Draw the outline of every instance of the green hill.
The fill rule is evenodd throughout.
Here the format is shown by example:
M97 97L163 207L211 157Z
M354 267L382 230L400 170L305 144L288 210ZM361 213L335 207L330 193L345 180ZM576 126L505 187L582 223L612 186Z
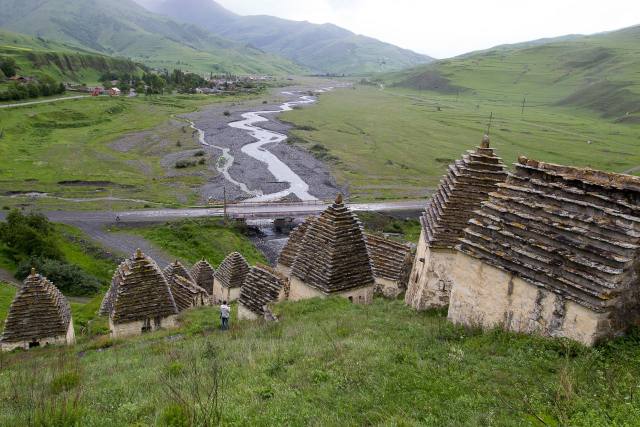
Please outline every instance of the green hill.
M300 67L284 59L238 43L223 39L195 26L177 23L167 18L152 13L130 0L0 0L0 27L10 30L47 38L110 55L124 56L153 67L170 69L177 68L202 72L221 72L281 74L301 71Z
M222 37L254 46L265 51L285 57L302 66L318 73L361 74L401 69L432 61L432 58L372 38L354 34L350 31L331 24L318 25L307 22L293 21L270 16L242 16L234 14L211 0L163 0L150 3L152 9L178 20L200 26Z
M110 57L90 50L84 49L61 43L0 30L0 56L13 58L16 62L18 67L18 74L38 77L44 74L48 75L59 81L82 83L93 83L98 82L101 75L106 72L129 73L138 73L142 71L139 65L132 61L127 59Z
M479 99L519 103L526 97L526 106L562 105L578 107L594 111L605 117L625 121L636 121L632 114L640 111L640 25L617 31L586 36L569 36L514 45L507 45L446 60L383 77L397 86L450 93L467 93Z

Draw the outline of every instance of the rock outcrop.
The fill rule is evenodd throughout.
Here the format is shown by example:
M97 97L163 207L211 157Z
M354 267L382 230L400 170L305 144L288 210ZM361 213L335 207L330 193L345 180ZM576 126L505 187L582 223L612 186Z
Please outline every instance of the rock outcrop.
M67 300L57 287L44 277L32 270L31 274L26 279L14 298L5 321L4 331L0 337L0 349L7 351L17 348L22 348L26 349L37 346L42 346L50 344L73 344L75 339L70 306Z

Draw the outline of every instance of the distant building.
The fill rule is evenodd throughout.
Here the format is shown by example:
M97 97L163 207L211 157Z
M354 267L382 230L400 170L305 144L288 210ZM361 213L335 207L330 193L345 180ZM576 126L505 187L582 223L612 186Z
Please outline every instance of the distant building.
M447 174L442 180L438 189L428 203L424 215L420 218L422 229L405 299L406 304L417 310L444 307L448 305L453 280L450 276L451 268L457 257L455 248L463 234L464 229L474 213L489 196L490 192L497 190L498 184L506 179L507 173L501 160L490 146L489 137L485 136L481 145L450 165Z
M113 337L121 337L135 335L163 328L171 328L177 326L177 319L178 309L168 283L163 273L154 261L138 249L132 258L125 260L119 267L113 277L111 286L104 298L101 306L100 313L109 317L109 326Z
M288 295L288 282L286 278L267 266L256 266L251 269L247 275L241 290L239 298L238 315L239 319L255 320L260 318L264 318L271 315L268 306L273 303L286 300Z
M227 256L217 269L214 275L213 287L213 291L212 295L214 304L224 301L230 302L235 301L239 298L241 288L245 280L250 268L244 257L239 252L233 252Z
M120 89L116 87L111 87L113 88L109 89L109 96L119 96L121 95L121 91Z
M62 293L48 280L33 270L22 286L18 291L9 309L8 315L5 321L4 331L0 337L0 350L9 351L19 348L26 349L49 345L70 345L74 343L75 337L72 317L69 303Z

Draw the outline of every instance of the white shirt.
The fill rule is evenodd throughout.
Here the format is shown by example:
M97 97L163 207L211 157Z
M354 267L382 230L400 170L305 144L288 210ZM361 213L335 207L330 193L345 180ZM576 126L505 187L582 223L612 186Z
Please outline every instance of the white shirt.
M229 318L230 316L230 308L228 305L224 304L223 303L220 307L221 317L224 318Z

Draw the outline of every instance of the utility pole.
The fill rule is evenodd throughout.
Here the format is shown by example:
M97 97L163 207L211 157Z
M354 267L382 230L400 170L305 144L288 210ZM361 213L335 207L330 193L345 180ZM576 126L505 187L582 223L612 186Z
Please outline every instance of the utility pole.
M226 190L226 186L223 186L223 210L224 222L226 226L227 224L227 203Z
M492 122L493 116L493 112L491 112L487 129L487 135L490 135L490 133Z
M522 106L522 110L521 114L523 115L524 113L526 102L526 95L523 99Z

